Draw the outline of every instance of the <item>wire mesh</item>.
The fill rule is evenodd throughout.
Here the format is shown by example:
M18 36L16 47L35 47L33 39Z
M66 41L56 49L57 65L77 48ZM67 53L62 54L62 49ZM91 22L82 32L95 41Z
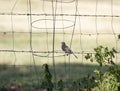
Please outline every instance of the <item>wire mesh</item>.
M39 84L39 78L37 78L39 72L36 65L41 65L45 63L52 64L53 72L54 76L54 80L55 84L57 79L56 68L56 64L63 63L65 67L66 79L71 77L71 64L74 63L81 63L85 64L88 62L85 62L84 55L88 53L92 53L94 54L93 48L97 47L98 45L102 45L107 46L110 48L114 47L118 52L118 54L116 54L116 58L115 61L117 62L120 60L119 55L119 48L120 50L119 43L120 45L118 38L117 40L117 35L120 34L120 30L119 32L120 26L119 22L120 20L120 12L119 10L120 2L116 0L115 1L111 0L110 1L106 0L101 2L100 0L90 0L89 2L82 0L48 0L35 0L37 1L31 0L10 0L8 1L0 1L2 5L3 4L6 5L7 9L6 8L1 6L0 11L1 9L0 16L0 52L0 58L1 56L0 62L9 64L14 65L14 69L16 69L15 65L34 65L34 66L36 77L38 81L38 86ZM72 55L68 57L61 49L61 42L64 40L79 58L77 61ZM108 4L105 3L108 2ZM68 70L67 68L68 65Z

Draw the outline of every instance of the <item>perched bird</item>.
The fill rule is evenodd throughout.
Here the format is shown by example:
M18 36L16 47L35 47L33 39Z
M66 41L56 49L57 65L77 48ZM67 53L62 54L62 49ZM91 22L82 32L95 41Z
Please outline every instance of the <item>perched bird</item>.
M77 58L78 58L73 52L65 43L66 42L62 42L62 46L61 47L64 52L68 54L66 55L70 54L72 54Z

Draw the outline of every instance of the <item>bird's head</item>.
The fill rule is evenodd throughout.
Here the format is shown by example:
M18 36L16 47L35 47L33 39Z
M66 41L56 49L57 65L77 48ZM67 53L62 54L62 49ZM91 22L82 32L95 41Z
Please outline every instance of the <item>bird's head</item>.
M65 42L61 42L62 45L65 45Z

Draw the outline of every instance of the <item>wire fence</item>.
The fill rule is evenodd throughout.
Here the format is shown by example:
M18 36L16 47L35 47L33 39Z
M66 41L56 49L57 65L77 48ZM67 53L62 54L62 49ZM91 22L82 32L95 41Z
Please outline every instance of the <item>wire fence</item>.
M11 52L20 52L18 51L26 52L26 50L22 50L14 51L15 50L14 48L15 42L14 44L15 37L14 37L16 33L25 33L30 35L30 45L32 48L32 42L33 34L46 34L46 40L48 43L47 39L48 40L47 38L49 38L48 35L53 34L54 34L51 30L50 32L49 29L52 30L56 30L59 29L59 31L55 32L55 36L56 35L63 35L63 37L67 36L65 35L70 35L71 37L70 47L71 47L73 39L73 38L75 35L79 35L80 37L79 41L81 41L82 41L81 38L82 40L81 36L86 36L84 35L92 36L96 35L96 42L95 44L99 45L99 36L106 35L113 35L115 40L115 44L116 44L115 48L118 49L118 43L117 45L118 39L117 41L117 36L119 33L119 31L116 32L114 28L115 26L114 20L117 19L118 19L119 22L119 13L118 15L113 12L115 5L114 7L114 2L111 0L112 1L108 1L110 5L109 6L109 14L97 14L99 13L99 9L98 7L100 2L99 1L99 0L94 1L94 3L97 3L94 5L95 10L94 13L96 14L80 14L79 5L80 1L73 1L69 2L65 1L66 2L60 1L39 1L37 2L42 2L41 8L42 6L42 12L33 13L32 10L32 5L31 1L26 0L24 3L26 2L26 7L27 5L26 11L28 12L24 13L16 13L15 10L18 5L20 1L21 0L16 0L14 1L12 0L8 2L12 2L12 7L10 13L8 12L0 12L0 15L3 16L10 16L11 18L11 29L9 29L9 31L2 30L0 31L1 35L12 34L13 46L13 51L9 50L8 51ZM27 22L28 20L28 31L16 31L14 21L15 16L17 16L28 17ZM84 30L82 28L82 20L81 18L85 19L87 16L88 18L93 17L94 19L95 27L92 33L88 31L84 32L83 32ZM100 32L99 28L98 30L99 22L99 18L101 18L101 16L104 20L106 18L110 18L109 22L107 23L111 23L111 30L107 30L108 31L106 32ZM62 5L67 4L65 3L69 4L73 3L74 6L71 7L74 8L74 13L69 14L69 11L67 15L67 13L63 13L64 11L64 6ZM51 11L54 13L46 13L45 10L46 6L45 5L46 2L51 2ZM37 22L41 24L40 22L44 23L43 26L34 26L34 23L38 23ZM82 51L82 47L81 47L81 51L74 52L79 54L82 53L86 53L83 49ZM64 15L66 17L72 16L73 19L72 20L65 18L67 19L63 19ZM66 22L70 22L73 23L69 26L66 26L65 23ZM33 20L35 16L40 16L40 18L40 19ZM7 51L2 49L1 52L7 52ZM53 16L53 18L47 18L45 17L50 17L48 16ZM29 52L36 51L30 48L32 50L27 52ZM60 7L59 13L57 13L57 9L59 9ZM66 30L71 30L71 32L66 32ZM52 25L47 23L56 23ZM79 45L80 46L82 46L82 43L80 42ZM47 47L50 46L48 45L50 44L46 43ZM49 50L48 48L48 50L43 53L49 52ZM78 29L76 29L77 24L78 24ZM59 23L61 23L61 25L56 25ZM34 31L35 29L37 30L38 28L38 31ZM40 31L43 29L45 31ZM57 17L60 17L58 20ZM101 31L106 31L106 30L102 29L104 30ZM74 32L77 31L79 30L79 32ZM41 18L42 16L45 18ZM51 51L55 51L53 50L50 50ZM59 53L57 52L55 52L55 53ZM5 27L7 26L2 26ZM55 21L54 19L55 17ZM77 23L76 25L76 21ZM108 27L110 27L109 25ZM64 38L63 39L64 42ZM107 9L106 10L107 12ZM50 25L52 26L49 26ZM54 28L55 26L55 29Z
M120 26L119 22L120 18L120 12L118 8L119 4L120 6L120 1L106 0L109 4L106 3L106 7L100 7L101 2L99 0L87 1L91 4L87 6L87 2L86 1L82 0L81 1L77 0L72 1L64 0L49 0L51 1L45 0L35 0L37 1L29 0L8 0L10 1L7 1L11 3L10 7L11 6L10 10L6 12L2 11L0 13L1 20L0 25L0 45L1 43L0 50L0 54L1 60L0 58L1 63L6 61L9 63L8 61L12 60L12 65L19 65L19 63L23 65L26 60L28 64L34 65L36 74L37 77L38 71L38 70L36 66L38 64L42 65L42 61L45 60L45 64L46 63L50 64L50 62L52 63L54 78L55 83L57 83L56 70L56 66L59 62L59 61L63 62L63 64L69 63L69 67L68 72L66 70L67 75L71 78L71 63L77 60L69 56L67 61L67 56L61 49L61 42L64 41L68 44L67 45L74 50L74 52L79 58L76 63L80 63L80 62L84 63L84 55L88 53L92 53L94 54L93 48L97 47L98 45L102 45L107 46L111 48L113 47L118 51L118 55L117 53L115 61L117 62L120 60L119 55L120 44L118 39L117 37L120 33ZM27 8L24 9L22 8L22 4ZM6 4L6 1L1 1L2 3ZM119 1L118 5L114 4ZM23 63L18 61L23 60ZM95 7L91 7L92 4ZM11 59L9 57L12 55ZM104 2L101 3L104 5ZM21 9L18 8L20 7Z

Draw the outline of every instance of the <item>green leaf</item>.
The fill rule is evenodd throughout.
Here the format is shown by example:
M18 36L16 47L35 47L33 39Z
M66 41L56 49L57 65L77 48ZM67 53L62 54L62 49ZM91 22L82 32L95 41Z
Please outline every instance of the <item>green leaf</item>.
M92 56L91 54L87 53L87 55L85 57L86 60L90 59Z
M113 47L112 50L114 53L118 53L117 52Z
M105 53L109 52L108 51L108 47L105 47L104 50Z
M115 56L113 52L114 51L110 51L110 56L114 58Z
M93 62L93 58L91 58L90 61Z

